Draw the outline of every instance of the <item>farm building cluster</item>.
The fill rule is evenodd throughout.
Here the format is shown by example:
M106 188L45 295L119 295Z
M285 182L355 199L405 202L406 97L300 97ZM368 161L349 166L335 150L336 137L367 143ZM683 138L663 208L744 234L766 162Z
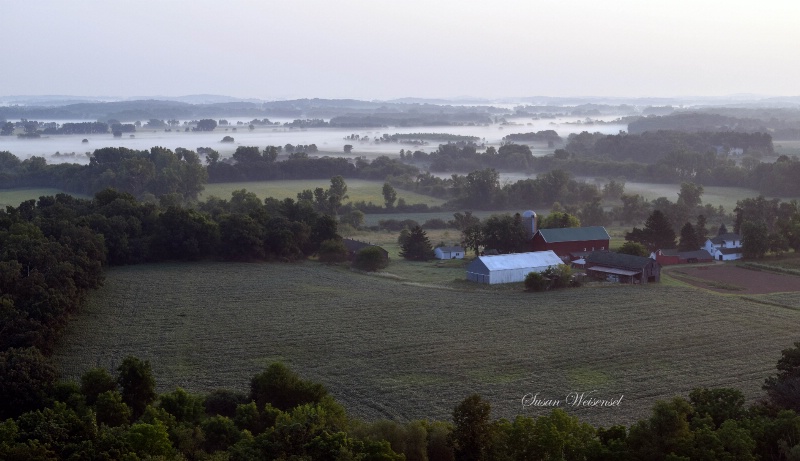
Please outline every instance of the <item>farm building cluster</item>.
M636 256L611 252L609 248L610 236L603 226L567 228L537 229L536 212L526 211L521 215L529 243L530 252L500 255L484 253L471 262L466 269L466 278L471 281L490 284L522 282L530 272L545 272L548 268L562 264L568 264L584 270L588 276L615 282L642 284L659 282L661 267L667 265L733 260L742 258L742 242L739 234L727 233L708 239L702 248L690 251L679 251L675 249L661 249L654 252L648 257ZM443 247L436 255L454 255L452 247ZM460 256L447 256L463 258L463 248L457 246Z

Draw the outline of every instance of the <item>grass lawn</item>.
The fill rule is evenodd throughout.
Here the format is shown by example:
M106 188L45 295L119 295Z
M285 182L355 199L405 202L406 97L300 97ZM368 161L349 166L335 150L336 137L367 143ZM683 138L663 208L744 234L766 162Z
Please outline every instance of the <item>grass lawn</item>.
M210 196L215 196L225 199L230 198L233 191L244 189L255 194L262 199L269 197L280 199L288 198L297 199L297 194L307 189L313 190L318 187L326 189L330 186L330 180L319 179L321 180L290 180L247 182L221 183L207 184L201 196L201 200ZM346 179L348 198L345 202L349 201L354 202L359 201L372 202L378 205L383 205L384 201L382 193L383 182L354 179ZM425 203L432 206L437 206L443 204L444 200L400 189L396 189L398 199L403 198L407 204L416 204Z
M109 269L105 286L93 293L87 307L70 322L54 356L65 377L75 379L95 365L114 369L130 353L152 362L160 393L180 386L192 392L206 392L220 387L247 391L250 378L276 359L284 362L305 377L323 383L353 416L369 419L450 419L453 408L467 395L478 392L492 403L494 417L535 416L550 410L521 409L520 399L528 392L561 399L569 392L595 391L595 397L624 397L621 405L612 409L566 409L586 421L597 425L628 424L649 414L655 401L686 394L696 386L740 388L751 401L761 396L760 384L773 372L781 350L795 342L800 311L729 294L716 294L675 282L640 286L611 285L533 294L523 292L518 284L490 288L464 282L462 262L412 263L393 259L384 274L368 275L317 263L208 263L129 266Z

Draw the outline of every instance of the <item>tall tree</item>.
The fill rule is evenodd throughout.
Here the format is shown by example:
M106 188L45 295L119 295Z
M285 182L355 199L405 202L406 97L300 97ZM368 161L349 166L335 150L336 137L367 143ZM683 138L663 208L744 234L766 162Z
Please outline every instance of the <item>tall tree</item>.
M701 214L697 216L697 221L695 227L695 231L697 236L697 240L703 245L706 241L708 237L709 232L707 228L706 229L707 221L705 215Z
M408 235L404 242L401 245L400 256L406 259L418 261L425 261L431 259L435 256L431 243L425 231L418 225L410 230Z
M700 249L702 244L699 242L696 230L695 229L690 222L686 222L682 228L681 227L680 237L678 245L678 251L692 251Z
M481 398L478 394L473 394L462 401L453 411L453 420L454 426L450 441L455 453L455 461L481 461L488 460L492 436L490 417L491 408L489 403Z
M482 227L483 240L482 244L484 248L495 249L499 252L504 253L511 253L524 251L528 240L526 231L521 221L521 217L518 213L513 216L505 215L501 216L495 215L488 218L484 223Z
M395 202L397 198L397 194L395 190L392 185L385 181L382 191L386 208L391 210L394 206Z
M137 418L143 414L146 407L155 400L157 396L155 389L155 381L149 361L142 361L135 357L127 356L117 370L119 374L118 378L118 382L122 390L123 401L132 409L134 418Z
M741 226L742 248L742 253L745 258L762 258L769 249L769 235L766 224L762 222L744 221Z
M545 217L540 220L538 227L542 229L559 228L566 228L581 227L581 221L575 216L565 212L559 211L553 211Z
M763 387L766 391L771 402L780 407L796 411L800 411L800 342L795 342L793 347L782 350L782 355L777 364L778 373L774 376L767 378Z
M675 244L676 236L671 224L665 215L658 209L653 211L646 221L644 229L635 228L630 232L626 233L626 240L640 243L644 245L651 251L655 251L661 249L666 249L675 248Z

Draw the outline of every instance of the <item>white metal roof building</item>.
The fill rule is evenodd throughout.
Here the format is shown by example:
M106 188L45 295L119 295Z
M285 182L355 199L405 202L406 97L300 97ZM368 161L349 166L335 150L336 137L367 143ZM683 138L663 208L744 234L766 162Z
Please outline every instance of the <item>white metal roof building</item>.
M471 262L466 270L467 280L481 283L494 284L523 282L529 272L541 272L552 266L564 263L553 251L546 251L489 256L480 256Z

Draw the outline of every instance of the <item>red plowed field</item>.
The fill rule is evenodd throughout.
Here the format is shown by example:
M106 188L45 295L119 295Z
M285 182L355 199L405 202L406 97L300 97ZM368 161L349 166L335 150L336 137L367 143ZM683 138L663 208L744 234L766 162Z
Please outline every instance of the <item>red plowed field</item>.
M792 291L800 291L800 277L764 271L746 269L738 266L727 264L717 264L709 266L688 266L669 271L668 274L690 284L719 292L745 294L761 294Z

